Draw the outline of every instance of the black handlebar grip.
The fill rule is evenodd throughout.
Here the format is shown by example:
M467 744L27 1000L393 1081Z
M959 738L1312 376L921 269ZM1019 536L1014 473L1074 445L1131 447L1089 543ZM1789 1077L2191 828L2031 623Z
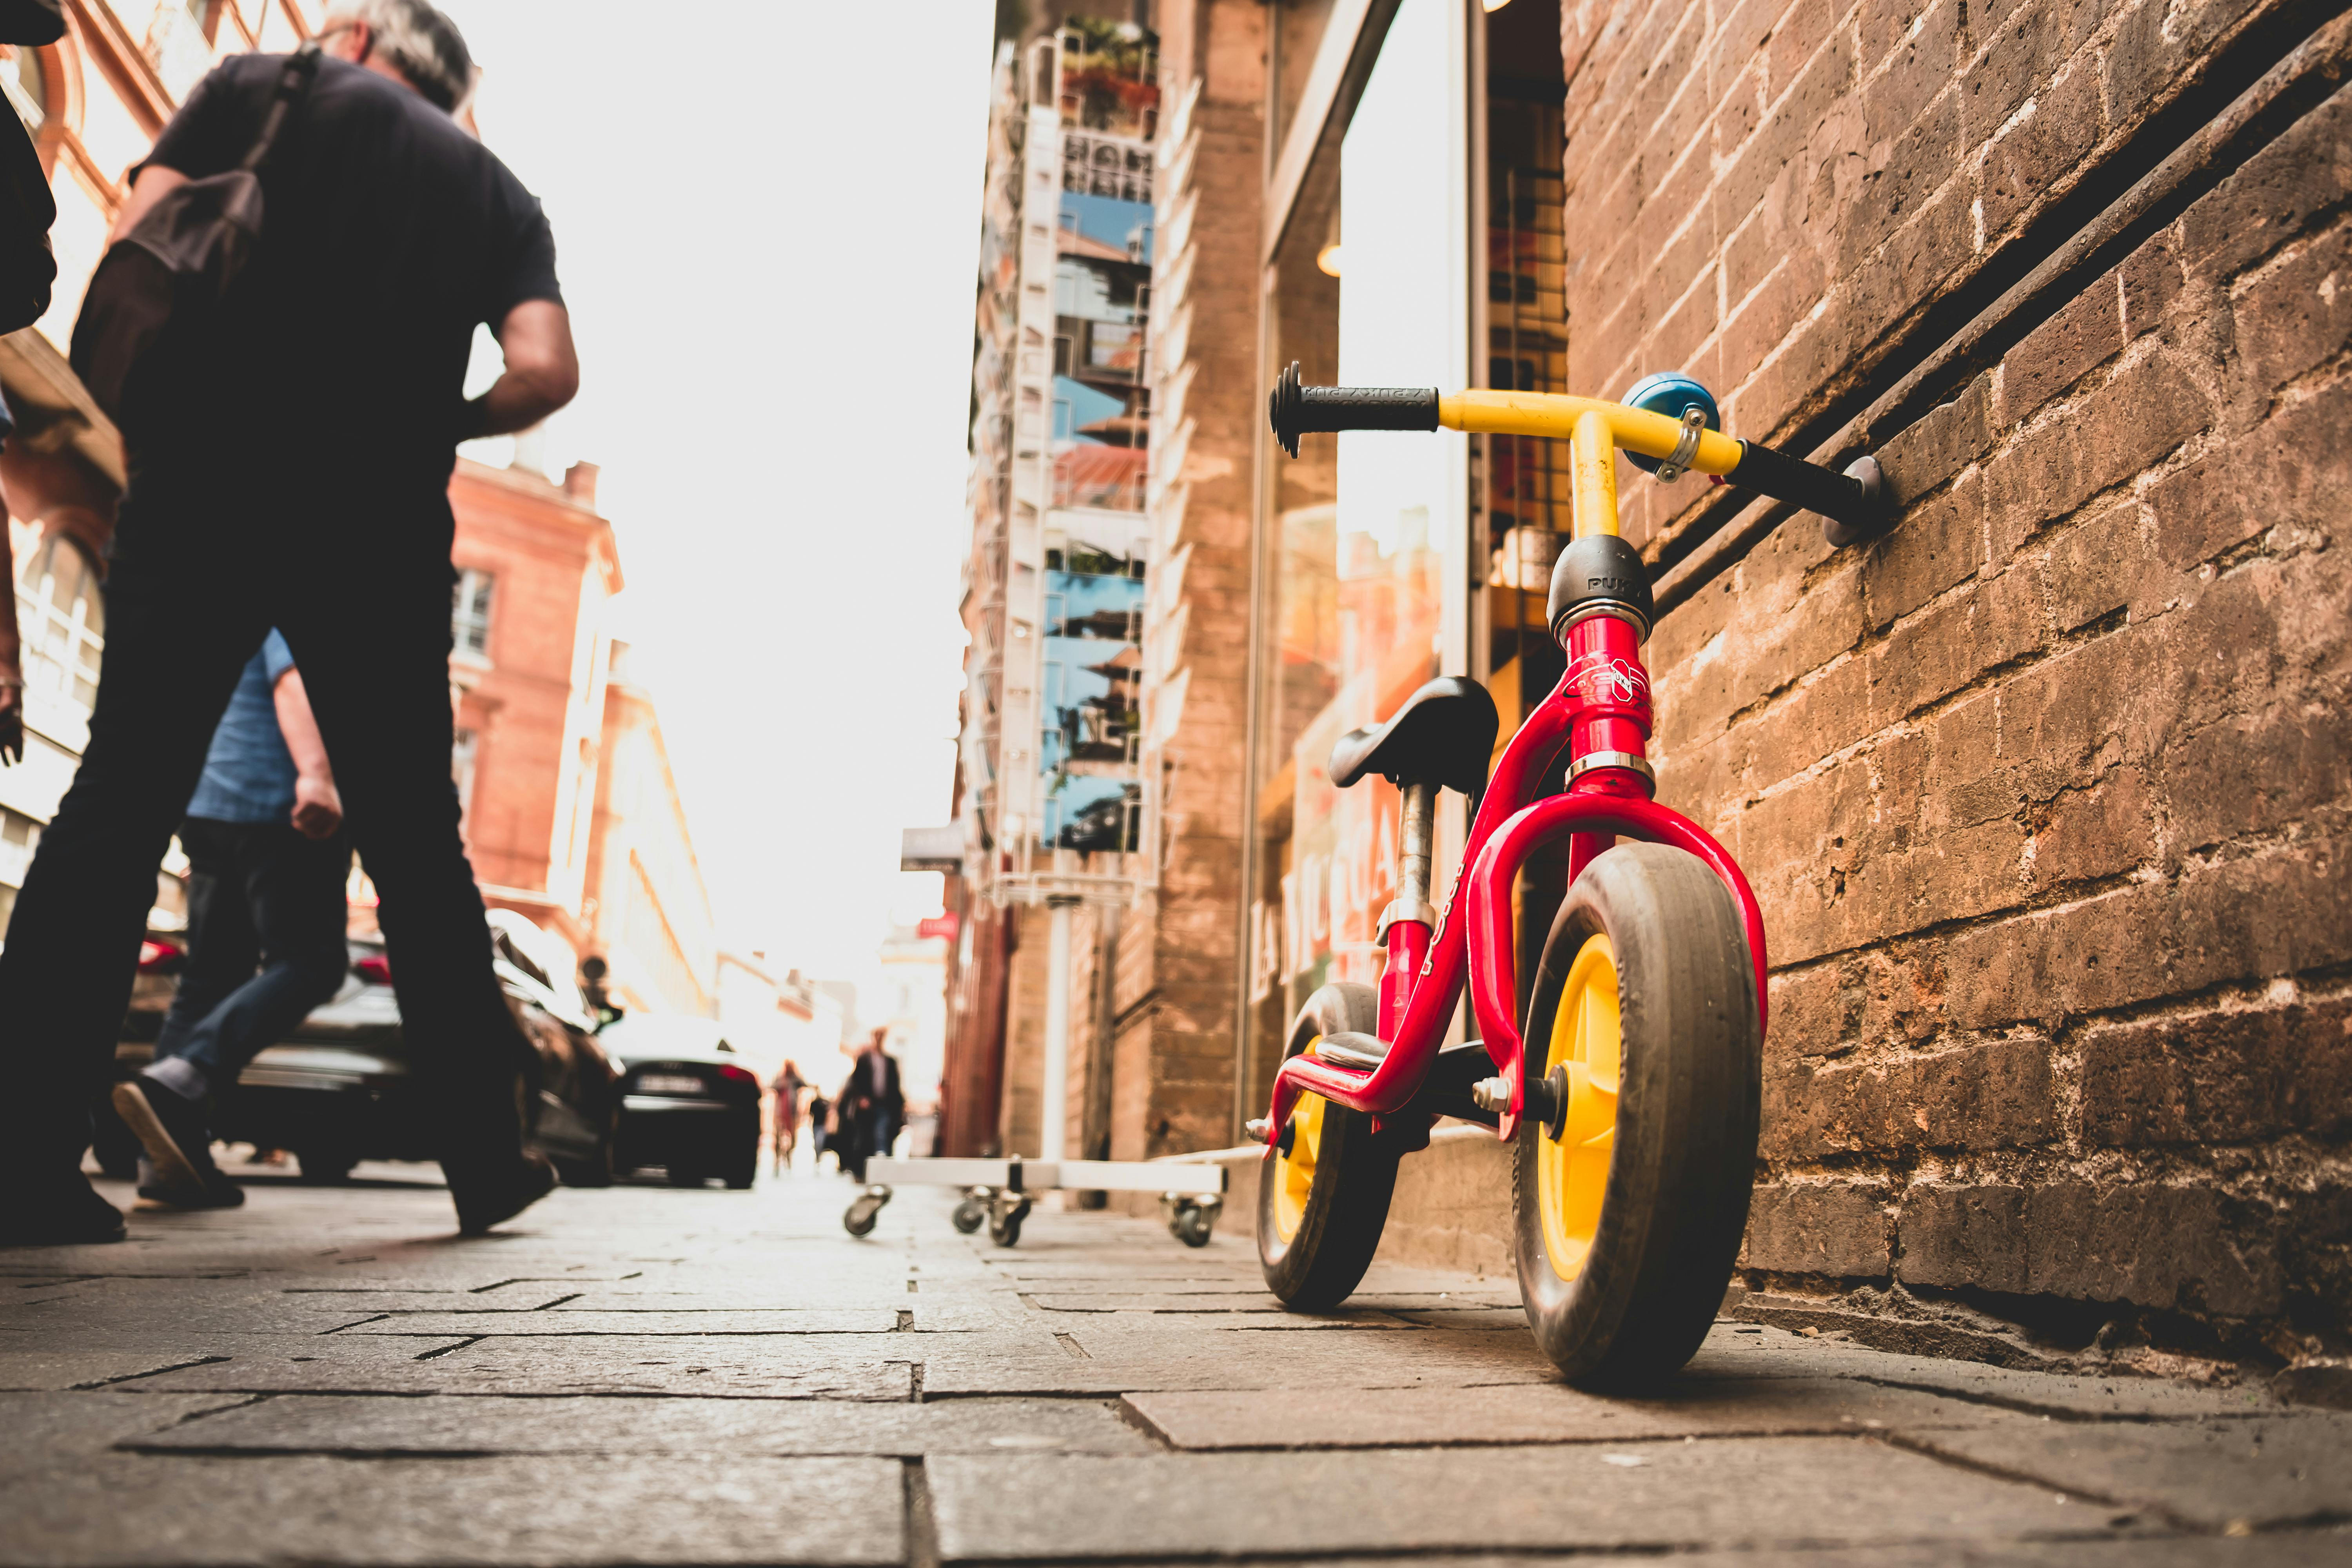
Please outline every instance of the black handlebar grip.
M1884 489L1877 463L1870 458L1860 458L1842 474L1753 442L1742 440L1742 459L1726 478L1731 482L1819 514L1836 525L1834 543L1845 543L1876 531L1885 519Z
M1348 430L1433 431L1439 428L1439 392L1433 388L1389 388L1302 386L1297 361L1284 369L1269 396L1269 421L1280 447L1294 458L1298 456L1300 437L1306 433L1333 433Z

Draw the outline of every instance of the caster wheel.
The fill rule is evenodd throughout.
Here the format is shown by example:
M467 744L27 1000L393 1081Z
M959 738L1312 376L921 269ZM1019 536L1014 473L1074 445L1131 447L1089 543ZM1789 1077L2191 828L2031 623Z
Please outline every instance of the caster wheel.
M865 1237L874 1230L880 1212L892 1196L891 1188L877 1184L860 1194L845 1210L843 1221L845 1230L854 1237Z
M958 1232L966 1235L975 1234L987 1220L986 1207L976 1199L968 1197L957 1205L951 1215L951 1222Z
M1205 1247L1211 1238L1213 1226L1213 1215L1197 1204L1187 1203L1179 1206L1170 1224L1171 1234L1185 1246L1195 1248Z
M1523 1301L1538 1345L1578 1386L1617 1389L1654 1383L1682 1366L1703 1340L1724 1294L1745 1228L1759 1131L1761 1030L1752 963L1738 902L1704 862L1676 848L1639 843L1614 847L1595 858L1573 884L1551 930L1532 987L1525 1036L1531 1113L1519 1123L1514 1163L1515 1246Z
M1030 1201L1024 1198L1008 1208L991 1215L988 1231L992 1240L998 1247L1010 1248L1018 1245L1023 1222L1031 1211Z
M1393 1190L1399 1153L1392 1141L1374 1137L1371 1118L1311 1094L1303 1096L1266 1159L1259 1182L1257 1245L1267 1288L1287 1306L1304 1310L1328 1310L1352 1292L1370 1265L1381 1237ZM1378 1030L1378 1003L1375 989L1355 983L1334 983L1312 994L1291 1026L1286 1056L1307 1053L1325 1035Z

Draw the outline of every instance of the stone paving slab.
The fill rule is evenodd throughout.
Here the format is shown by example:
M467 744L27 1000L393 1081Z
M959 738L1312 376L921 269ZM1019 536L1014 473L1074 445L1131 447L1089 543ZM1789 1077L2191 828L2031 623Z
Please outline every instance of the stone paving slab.
M2274 1413L2253 1418L2131 1426L2072 1424L2017 1415L1969 1431L1922 1433L1911 1440L1925 1451L2166 1513L2193 1526L2221 1529L2239 1521L2261 1529L2288 1524L2340 1522L2352 1517L2352 1415Z
M1265 1334L1207 1331L1186 1336L1119 1334L1088 1328L1061 1336L1071 1342L1060 1353L955 1348L931 1351L925 1356L925 1397L978 1394L1086 1395L1148 1390L1449 1387L1507 1383L1559 1383L1559 1373L1536 1352L1527 1333L1446 1335L1377 1331Z
M13 1349L0 1346L0 1391L37 1391L86 1389L118 1384L174 1368L194 1366L219 1358L177 1347L65 1347Z
M1706 1545L1799 1546L2108 1531L2099 1511L2057 1502L2049 1490L1960 1470L1862 1438L1726 1439L1646 1447L1638 1454L1551 1447L1187 1455L1139 1459L1064 1457L939 1458L927 1467L942 1559L1101 1561L1158 1556L1453 1550L1470 1533L1496 1547L1673 1551Z
M1946 1540L1926 1544L1847 1548L1685 1552L1667 1559L1673 1568L2338 1568L2352 1556L2352 1531L2331 1531L2242 1537L2129 1535L2123 1539L2007 1540L1992 1542ZM1408 1558L1413 1568L1529 1568L1528 1554L1442 1554ZM1316 1559L1317 1568L1395 1568L1397 1559L1343 1556ZM1231 1559L1229 1568L1277 1560Z
M893 1333L902 1329L898 1310L875 1308L761 1311L714 1310L574 1311L558 1308L532 1312L481 1313L405 1311L352 1324L341 1331L358 1334L487 1334L501 1336L617 1335L864 1335Z
M179 1404L118 1396L158 1410L146 1426L123 1426L121 1446L142 1453L330 1454L376 1456L543 1454L879 1455L909 1458L948 1453L1071 1452L1146 1455L1160 1446L1105 1401L971 1400L929 1404L602 1396L446 1399L281 1395L251 1404L172 1395ZM0 1400L0 1420L15 1407Z
M243 1396L201 1395L133 1395L116 1392L0 1393L0 1431L8 1435L0 1447L0 1479L48 1468L60 1461L100 1455L121 1442L160 1433L191 1417L243 1405Z
M1312 1399L1285 1399L1276 1407L1255 1394L1150 1392L1131 1394L1124 1403L1153 1430L1179 1449L1318 1448L1655 1441L1693 1436L1849 1435L1870 1431L1981 1426L2000 1422L2005 1413L1954 1399L1824 1377L1685 1384L1664 1398L1600 1397L1559 1385L1533 1384L1459 1389L1329 1390Z
M464 1461L387 1459L360 1467L331 1458L151 1459L131 1456L0 1483L0 1565L228 1564L281 1562L368 1564L894 1563L903 1560L902 1465L890 1458L677 1458L644 1455L625 1464L555 1465L534 1456Z
M772 1341L614 1336L544 1341L520 1339L448 1342L446 1352L425 1361L397 1353L377 1358L237 1357L142 1381L142 1387L173 1392L194 1391L554 1394L603 1393L796 1399L905 1400L912 1396L912 1354L886 1360L870 1336L806 1336L783 1348ZM365 1342L365 1336L345 1334L323 1343Z
M2032 1414L2048 1414L2063 1418L2111 1418L2243 1415L2281 1408L2263 1387L2207 1388L2144 1376L2076 1376L1873 1351L1856 1345L1810 1339L1781 1330L1718 1321L1681 1376L1695 1379L1838 1375L1979 1399Z

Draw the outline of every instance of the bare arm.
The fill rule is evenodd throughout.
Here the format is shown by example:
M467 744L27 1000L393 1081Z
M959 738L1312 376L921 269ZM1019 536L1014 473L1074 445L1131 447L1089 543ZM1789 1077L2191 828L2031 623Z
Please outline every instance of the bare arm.
M291 816L292 825L308 838L323 839L331 837L342 823L342 809L323 741L317 727L299 668L289 667L278 679L273 692L279 727L297 770L296 798Z
M579 367L566 308L552 301L533 300L514 306L496 331L507 365L502 374L483 395L468 402L463 437L508 434L530 428L569 403L578 391Z
M149 163L139 172L128 198L118 214L109 235L110 245L123 238L152 208L170 191L187 182L188 176L181 172L160 164Z

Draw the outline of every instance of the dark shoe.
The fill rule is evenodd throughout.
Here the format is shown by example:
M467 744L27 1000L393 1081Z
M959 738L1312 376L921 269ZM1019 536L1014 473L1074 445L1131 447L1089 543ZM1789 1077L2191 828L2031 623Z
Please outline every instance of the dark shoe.
M520 1155L512 1164L493 1173L471 1174L462 1181L453 1175L450 1181L452 1197L457 1212L460 1235L478 1236L517 1215L554 1189L557 1176L546 1158L534 1152Z
M142 1075L114 1087L110 1101L124 1124L138 1139L153 1168L155 1184L184 1192L201 1192L207 1187L207 1177L219 1175L209 1152L209 1130L203 1106Z
M201 1184L193 1187L165 1181L152 1160L142 1159L140 1163L138 1194L141 1199L179 1209L207 1209L230 1208L243 1205L247 1198L241 1187L208 1161Z
M125 1239L124 1215L95 1193L77 1173L62 1179L31 1184L11 1184L0 1196L0 1247L82 1245L118 1242Z

